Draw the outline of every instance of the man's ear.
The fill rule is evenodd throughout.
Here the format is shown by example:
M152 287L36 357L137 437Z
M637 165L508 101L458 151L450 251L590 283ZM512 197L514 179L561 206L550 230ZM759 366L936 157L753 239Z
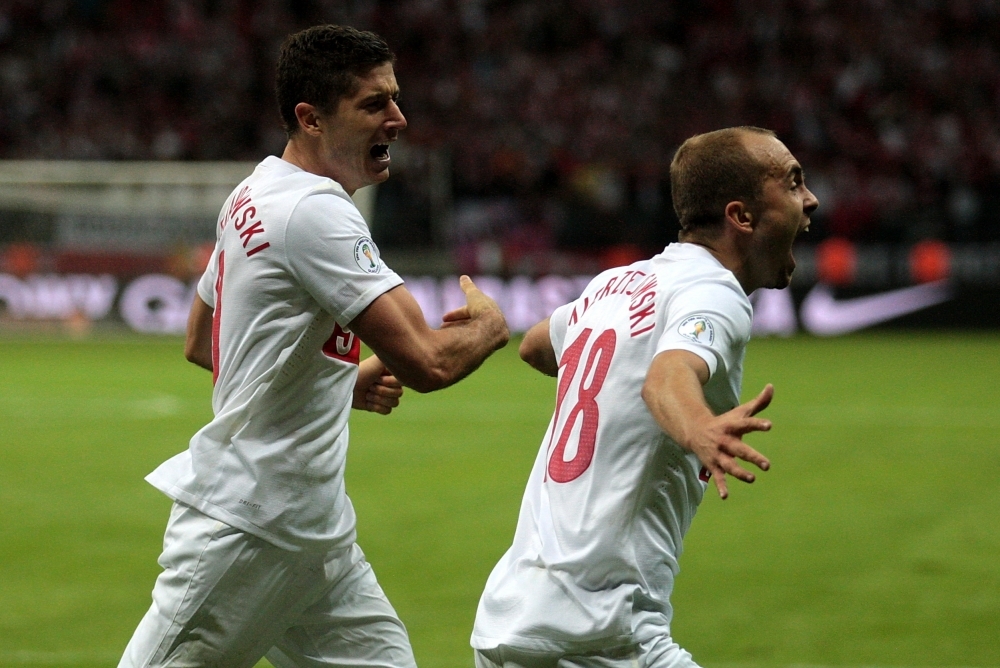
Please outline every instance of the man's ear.
M300 102L295 106L294 111L298 122L299 128L309 136L318 136L322 131L320 127L319 116L319 111L315 106L304 102Z
M731 225L741 233L751 233L756 224L753 214L744 202L736 200L731 202L726 206L724 215L727 225Z

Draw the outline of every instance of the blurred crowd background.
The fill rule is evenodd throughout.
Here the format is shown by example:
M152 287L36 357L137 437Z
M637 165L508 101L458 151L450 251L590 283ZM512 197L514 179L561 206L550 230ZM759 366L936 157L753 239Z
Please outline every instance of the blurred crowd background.
M272 92L274 62L286 34L320 22L344 23L382 34L396 53L401 106L409 121L396 175L378 191L375 236L384 248L447 245L458 254L493 249L508 267L548 252L611 253L610 262L655 250L676 237L667 170L675 147L691 134L731 125L754 124L775 130L805 166L808 184L822 202L812 233L817 241L832 235L859 242L985 242L1000 239L996 215L1000 198L1000 0L705 0L698 3L636 0L1 0L0 5L0 158L256 161L285 145ZM442 201L447 207L447 225L435 223Z

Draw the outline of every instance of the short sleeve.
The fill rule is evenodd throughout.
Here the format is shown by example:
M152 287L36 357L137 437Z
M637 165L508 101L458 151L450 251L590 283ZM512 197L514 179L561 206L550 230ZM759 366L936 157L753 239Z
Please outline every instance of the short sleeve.
M715 375L721 364L723 370L731 369L738 365L750 336L752 324L752 311L746 296L734 286L722 281L711 281L703 279L675 292L668 303L666 324L657 344L655 354L670 350L686 350L699 356L707 363L711 376Z
M208 264L197 285L197 292L199 296L206 304L214 309L216 294L215 290L218 273L218 262L219 252L217 246L212 254Z
M315 193L303 198L293 212L287 224L285 238L285 253L291 272L324 310L330 313L341 326L345 327L365 308L380 295L403 282L399 276L385 265L363 219L353 203L332 193Z

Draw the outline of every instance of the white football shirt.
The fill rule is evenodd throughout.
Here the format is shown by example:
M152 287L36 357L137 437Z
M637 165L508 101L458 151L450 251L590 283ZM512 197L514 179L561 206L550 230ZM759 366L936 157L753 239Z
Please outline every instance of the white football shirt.
M654 258L604 272L593 280L579 299L556 310L550 320L550 338L559 363L556 405L525 490L513 544L491 572L479 605L471 643L475 649L493 649L500 645L530 651L578 652L640 642L669 631L672 610L669 602L684 537L704 493L708 481L696 456L684 450L662 432L640 396L653 356L670 349L690 350L706 361L712 374L703 391L710 406L717 415L739 405L744 350L751 333L752 306L734 276L704 248L693 244L671 244Z
M343 476L348 438L348 418L358 369L360 342L346 327L371 301L403 281L381 261L364 220L343 188L333 180L309 173L272 155L233 191L219 215L215 253L197 288L201 298L213 308L214 419L192 437L188 450L166 461L146 478L150 483L174 499L286 549L331 548L349 544L355 540L355 514L345 491Z

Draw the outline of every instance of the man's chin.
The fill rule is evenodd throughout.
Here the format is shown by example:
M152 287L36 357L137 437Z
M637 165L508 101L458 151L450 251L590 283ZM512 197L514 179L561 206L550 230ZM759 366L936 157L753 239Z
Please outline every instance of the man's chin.
M369 185L379 184L387 180L390 174L389 166L387 165L381 169L372 170L369 174Z
M788 270L777 277L773 285L765 286L770 289L782 289L787 288L790 284L793 270Z

